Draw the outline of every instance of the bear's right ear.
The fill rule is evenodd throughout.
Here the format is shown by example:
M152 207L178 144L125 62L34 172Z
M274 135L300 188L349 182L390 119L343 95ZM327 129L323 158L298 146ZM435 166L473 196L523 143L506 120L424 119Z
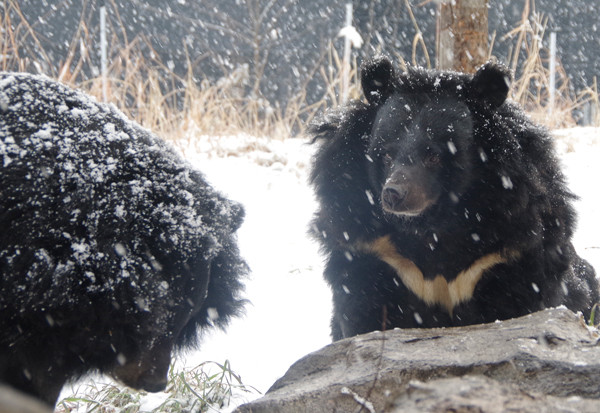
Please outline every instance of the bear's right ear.
M471 84L472 88L471 97L476 100L486 102L493 108L501 106L507 98L512 78L510 70L505 66L494 61L490 61L479 68L473 77Z
M392 64L388 57L384 56L378 56L364 62L361 67L361 83L364 95L370 104L376 104L384 102L391 94L393 90L393 84L395 72Z

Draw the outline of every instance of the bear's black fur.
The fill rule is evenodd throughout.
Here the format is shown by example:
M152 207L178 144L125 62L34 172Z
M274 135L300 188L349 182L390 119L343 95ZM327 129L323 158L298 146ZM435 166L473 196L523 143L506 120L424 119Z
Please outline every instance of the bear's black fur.
M495 63L485 64L473 75L410 68L404 73L397 73L388 58L378 57L362 65L361 80L366 102L356 101L336 112L329 113L311 126L311 132L320 145L315 155L311 178L319 204L311 229L326 255L325 277L333 292L332 336L334 340L374 330L394 328L452 326L482 323L524 315L544 308L564 304L571 309L587 313L600 296L593 268L576 254L571 243L576 216L571 204L574 197L566 187L548 132L530 121L520 108L506 100L510 82L509 70Z
M198 330L215 325L222 326L243 308L241 279L248 269L238 252L235 233L243 219L243 208L216 192L201 175L160 139L131 121L111 105L100 104L84 94L41 76L0 73L0 309L0 381L54 405L64 382L93 370L108 373L131 387L155 392L165 387L172 349L195 344Z

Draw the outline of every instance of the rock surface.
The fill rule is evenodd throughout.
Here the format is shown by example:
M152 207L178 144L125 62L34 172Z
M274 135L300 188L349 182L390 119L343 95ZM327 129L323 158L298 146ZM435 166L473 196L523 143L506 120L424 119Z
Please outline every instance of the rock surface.
M38 400L32 397L7 386L0 384L0 413L52 413L52 409Z
M581 317L564 308L546 310L516 319L488 324L456 328L399 330L376 332L339 341L300 359L269 390L263 398L239 407L235 413L348 412L500 412L509 410L538 412L600 412L600 344L597 332L586 327Z
M414 381L405 386L402 393L386 411L397 413L447 412L483 412L492 413L515 412L526 413L555 412L599 412L599 401L574 396L565 398L521 390L517 385L503 383L480 375L437 379L426 383Z

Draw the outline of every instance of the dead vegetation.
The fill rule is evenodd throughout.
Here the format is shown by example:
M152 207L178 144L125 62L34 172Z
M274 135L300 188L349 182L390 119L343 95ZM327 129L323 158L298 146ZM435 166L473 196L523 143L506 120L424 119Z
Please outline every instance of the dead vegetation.
M556 62L554 100L550 96L551 91L550 52L548 48L543 46L543 41L549 36L546 30L548 19L542 15L535 13L531 15L526 7L519 25L504 36L503 40L511 42L510 58L507 63L516 76L511 89L512 99L522 105L533 119L552 129L558 128L571 127L577 124L576 114L584 110L592 111L592 125L600 126L600 108L596 78L591 86L577 93L571 87L567 74L559 61Z
M214 83L191 71L182 76L177 74L157 58L158 53L152 53L151 43L142 35L128 40L119 17L114 31L121 34L108 39L110 61L106 78L99 74L89 79L83 74L85 66L90 64L90 53L95 40L82 15L65 60L54 63L41 47L40 35L22 13L17 0L5 0L0 37L0 70L7 71L36 71L82 89L102 100L105 89L107 101L112 102L130 117L165 138L175 140L200 134L211 135L247 134L281 139L301 132L311 119L326 108L340 104L342 61L332 42L312 76L319 78L325 86L322 99L314 103L308 103L305 89L285 104L272 103L247 90L249 67L240 66ZM512 98L525 107L534 119L552 128L574 126L577 121L575 114L586 108L593 113L593 125L600 125L600 107L597 82L577 94L572 90L565 72L558 61L556 75L556 96L552 107L548 108L550 75L548 67L548 51L541 42L545 37L546 19L525 9L520 25L504 36L503 40L513 42L508 64L517 75L512 88ZM354 58L351 62L349 97L360 97L357 63ZM416 48L426 50L417 22L413 20L419 37L414 39L412 60L415 60ZM26 53L32 46L36 46L36 53ZM403 56L396 56L403 66ZM142 53L142 49L151 53Z

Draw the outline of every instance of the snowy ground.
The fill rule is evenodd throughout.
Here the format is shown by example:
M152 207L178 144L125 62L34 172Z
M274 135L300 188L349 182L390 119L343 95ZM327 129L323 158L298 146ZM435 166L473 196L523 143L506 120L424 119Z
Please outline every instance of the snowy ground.
M600 193L598 183L595 179L600 179L600 128L577 128L566 130L556 131L557 141L557 150L562 160L565 172L569 180L570 189L581 198L575 205L579 218L577 230L574 241L577 252L595 267L597 274L600 274Z
M182 148L187 158L208 176L213 184L232 198L243 203L246 208L246 220L239 233L240 247L253 272L247 283L246 295L251 301L245 317L234 321L226 333L219 332L206 336L199 351L179 356L178 366L194 367L206 359L222 363L228 359L234 371L242 376L243 382L264 393L275 380L284 374L292 363L303 356L329 343L330 292L321 277L322 263L317 247L306 235L307 225L315 206L311 191L305 182L312 148L302 140L271 141L245 136L229 137L201 137ZM597 234L600 222L600 197L595 180L600 176L600 129L578 128L558 133L557 148L562 160L573 191L582 198L576 205L580 215L575 245L579 253L600 270L600 238ZM159 395L153 404L154 395L147 398L147 409L157 406L161 399ZM236 401L236 405L260 395L256 394ZM224 411L232 411L233 406Z
M312 192L307 185L307 173L312 147L303 140L270 141L244 136L218 138L204 137L184 150L186 157L207 175L210 182L230 197L243 203L246 209L246 220L239 232L240 249L252 269L251 279L247 282L246 295L251 301L245 317L234 321L226 333L216 333L205 337L199 353L187 355L184 364L191 368L203 360L230 361L234 371L242 376L243 382L264 393L277 378L283 375L291 364L301 357L329 343L329 316L331 309L330 293L322 278L322 262L317 245L306 236L309 221L315 208Z

